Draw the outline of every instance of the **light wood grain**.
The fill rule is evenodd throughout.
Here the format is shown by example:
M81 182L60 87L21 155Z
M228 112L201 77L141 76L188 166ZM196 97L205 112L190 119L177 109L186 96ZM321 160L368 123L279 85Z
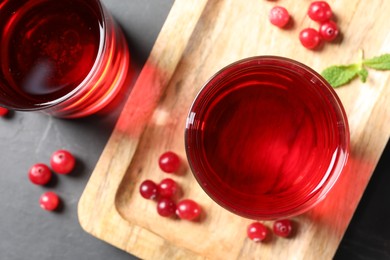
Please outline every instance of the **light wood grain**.
M223 66L242 58L263 54L284 56L303 62L318 71L336 63L348 63L356 60L360 48L364 49L367 57L390 52L390 32L386 17L390 12L390 1L367 1L358 0L328 1L333 8L343 36L339 42L325 44L321 50L309 51L299 44L298 35L300 30L308 26L317 27L306 15L306 9L310 2L288 0L278 3L287 7L294 19L293 26L287 30L282 30L270 25L267 18L268 12L275 3L271 1L249 0L245 1L177 0L172 9L143 70L135 85L110 139L103 152L79 203L79 217L81 225L87 232L120 248L145 259L279 259L330 259L334 254L360 199L390 135L390 78L389 73L370 70L368 82L364 84L358 81L336 90L344 105L349 119L351 132L351 153L348 165L329 196L313 210L294 219L299 225L297 235L290 239L273 238L268 243L256 244L245 237L245 226L252 221L234 215L224 210L208 198L195 181L188 168L179 176L172 176L183 188L184 197L194 198L200 202L206 214L199 223L165 219L157 216L154 203L141 198L137 191L141 181L148 178L158 181L165 177L156 164L158 156L166 150L174 150L185 160L184 141L184 126L187 113L193 99L205 81ZM272 222L264 222L270 227Z

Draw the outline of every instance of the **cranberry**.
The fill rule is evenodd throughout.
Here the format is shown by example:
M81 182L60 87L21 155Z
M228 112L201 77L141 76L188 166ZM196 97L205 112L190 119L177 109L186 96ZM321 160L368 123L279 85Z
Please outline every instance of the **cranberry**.
M266 238L268 234L268 230L266 226L259 222L254 222L250 224L247 229L247 236L252 240L255 242L260 242L266 239Z
M338 27L336 23L332 21L330 21L323 23L320 27L319 32L322 38L323 39L327 41L331 41L335 39L337 36L339 32Z
M55 152L51 156L50 160L50 164L52 168L56 173L61 174L68 174L74 169L75 163L75 158L69 151L65 150L59 150Z
M35 164L29 169L28 174L30 181L35 184L39 185L43 185L47 184L50 180L52 175L51 171L48 166L42 163L39 163Z
M167 173L173 173L177 171L180 167L180 160L179 156L176 153L169 151L164 153L159 157L159 166L161 170Z
M281 28L287 25L288 21L289 23L290 16L286 8L279 6L275 6L270 10L269 17L270 22L274 25Z
M332 16L332 12L331 8L327 2L325 1L315 1L311 3L308 10L308 14L311 19L318 22L324 22L329 21Z
M178 190L178 186L176 182L172 179L168 178L165 178L159 183L158 188L158 194L162 197L171 198L176 194Z
M194 201L189 199L183 199L185 200L181 200L177 205L176 213L179 217L179 218L187 220L194 220L198 218L201 212L201 209L197 202Z
M275 221L273 225L273 230L276 235L283 237L287 237L291 234L292 228L292 222L288 219L283 219L281 220Z
M2 117L7 115L9 111L7 108L1 107L0 108L0 116Z
M312 28L306 28L301 31L299 37L301 44L305 47L309 49L313 49L317 47L321 41L319 32L316 30Z
M162 198L158 201L157 206L157 211L160 216L166 217L170 217L174 215L176 210L176 205L174 201L172 199L168 198Z
M148 199L156 199L158 194L158 189L157 184L150 180L146 180L142 182L140 186L140 193L143 198Z
M42 194L39 201L40 203L41 208L45 210L51 211L55 210L58 206L59 204L59 198L57 194L53 192L47 192L43 194Z

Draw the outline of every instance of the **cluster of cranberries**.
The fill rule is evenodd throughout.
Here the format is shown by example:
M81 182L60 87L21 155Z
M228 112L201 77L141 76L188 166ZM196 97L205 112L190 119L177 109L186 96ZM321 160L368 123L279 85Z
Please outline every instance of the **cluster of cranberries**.
M263 224L259 222L252 222L247 228L247 234L248 238L249 238L255 242L259 242L266 241L269 236L269 231L267 227ZM293 231L293 224L291 220L287 219L280 219L282 220L278 220L273 223L273 230L274 234L280 237L287 238L291 236Z
M329 41L334 40L337 36L339 32L338 26L335 22L331 20L333 13L331 8L329 4L325 1L315 1L310 4L307 12L308 16L314 21L320 23L319 30L312 28L306 28L300 31L299 37L301 44L305 47L309 49L314 49L320 44L322 40ZM274 25L278 27L282 28L286 26L290 20L290 15L288 11L283 7L279 6L275 6L270 10L269 17L270 22Z
M201 208L198 203L190 199L184 199L176 203L175 201L178 197L180 188L174 180L170 178L165 178L158 184L151 180L144 180L139 187L139 192L143 198L157 201L157 211L160 216L169 217L177 216L181 219L190 220L197 220L201 213ZM180 169L181 161L178 155L173 152L169 151L161 155L159 159L159 166L161 170L167 173L175 173Z
M44 185L48 184L52 177L52 170L56 173L60 174L65 175L69 174L74 168L76 162L75 158L69 151L65 150L58 150L51 155L50 159L50 163L51 169L46 164L42 163L36 163L30 168L28 172L28 176L30 180L33 184L40 185ZM49 191L42 194L39 201L41 207L45 210L52 211L58 208L60 201L58 195L54 192Z

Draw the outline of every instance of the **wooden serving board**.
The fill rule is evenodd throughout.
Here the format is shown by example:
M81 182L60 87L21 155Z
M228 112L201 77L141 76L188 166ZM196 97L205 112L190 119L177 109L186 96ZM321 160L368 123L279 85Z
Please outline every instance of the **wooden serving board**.
M158 217L155 203L141 198L138 192L140 182L150 178L157 182L168 176L159 170L157 161L160 154L168 150L173 150L185 160L184 139L184 130L187 113L192 101L204 82L225 65L242 58L258 55L280 55L300 61L319 71L330 65L351 63L358 59L358 50L363 48L367 57L390 52L390 28L387 21L390 10L390 1L338 0L329 0L342 33L342 38L333 43L327 43L320 50L310 51L301 46L298 39L299 30L309 26L317 28L317 24L307 17L306 11L310 1L220 0L176 0L151 53L136 83L79 202L79 219L82 227L91 234L141 258L148 259L326 259L332 258L355 210L390 135L390 73L370 70L367 83L363 84L358 80L337 90L348 114L351 134L351 152L349 162L339 181L326 199L311 211L294 219L299 228L294 237L289 239L273 237L266 243L254 243L246 238L246 226L252 221L231 214L209 199L197 184L188 167L181 174L172 176L182 187L184 196L199 201L205 213L200 222L191 222ZM268 12L274 4L284 5L293 16L293 25L283 30L271 25L268 20ZM270 227L272 222L264 222Z

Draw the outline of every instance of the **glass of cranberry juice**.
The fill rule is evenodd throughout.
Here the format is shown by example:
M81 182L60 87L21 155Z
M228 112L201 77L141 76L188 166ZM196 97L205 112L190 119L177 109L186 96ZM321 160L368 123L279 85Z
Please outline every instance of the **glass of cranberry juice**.
M103 5L97 0L5 0L0 3L0 59L1 63L0 74L0 105L17 110L40 110L55 116L71 118L86 116L94 113L106 106L114 98L125 83L129 67L129 54L125 39L121 31Z
M321 76L308 67L294 60L273 56L260 56L241 60L222 69L207 82L194 100L187 119L185 133L185 143L188 161L195 177L206 193L216 202L228 210L241 216L253 219L266 220L295 216L308 210L324 198L338 178L346 163L349 149L349 132L347 118L341 103L335 92Z

